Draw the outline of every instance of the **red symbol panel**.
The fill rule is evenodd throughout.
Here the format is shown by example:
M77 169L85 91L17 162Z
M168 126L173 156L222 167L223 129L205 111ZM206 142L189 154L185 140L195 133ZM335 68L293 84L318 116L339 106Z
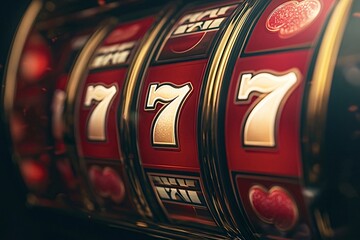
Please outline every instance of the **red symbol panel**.
M117 69L104 72L98 72L90 74L87 79L83 95L81 98L81 104L79 113L78 134L78 141L82 144L78 144L78 152L80 156L101 159L119 159L117 128L117 106L119 99L120 92L126 72L126 69Z
M165 61L182 60L203 57L207 57L213 44L218 31L224 27L227 19L239 5L229 2L210 6L193 8L191 8L183 13L170 31L169 34L165 40L157 58L158 62Z
M226 111L225 126L225 140L229 170L234 171L300 177L302 173L301 165L300 144L300 116L302 96L305 82L303 77L307 75L308 63L312 55L312 50L300 51L242 58L237 61L230 85Z
M87 175L93 195L100 206L108 210L102 214L108 215L117 212L122 212L115 217L136 217L134 200L129 192L129 184L127 180L121 160L118 123L118 108L121 100L120 98L129 65L142 39L154 22L155 18L151 16L129 22L119 24L105 39L102 44L96 51L90 63L88 75L83 83L79 83L81 90L76 103L77 110L75 111L77 151L80 158L86 162L87 170Z
M136 49L138 43L154 22L154 17L148 17L138 20L121 24L114 29L104 41L102 45L97 50L90 65L90 72L86 79L82 90L78 100L77 133L77 147L79 156L88 158L97 159L120 160L117 120L117 112L124 80L127 72L127 66Z
M205 59L191 62L171 64L151 67L148 71L141 94L138 117L138 143L142 162L145 167L157 168L173 170L199 171L199 167L197 145L197 109L199 98L201 83L207 62Z
M286 239L311 239L312 234L310 226L309 217L307 214L307 209L304 201L303 190L298 180L291 178L280 178L265 176L242 174L235 174L234 181L238 192L239 202L243 207L254 229L257 236L271 239L280 237Z
M314 46L321 32L328 15L333 7L335 1L332 0L328 1L319 0L287 1L281 0L279 1L271 1L257 22L245 49L245 53L261 52L279 50L284 49Z
M209 52L228 19L238 6L234 1L203 6L187 7L177 20L165 39L153 64L148 70L143 81L139 99L137 125L138 148L141 161L146 171L157 176L151 175L154 191L159 201L166 211L170 219L195 222L210 225L215 224L204 198L198 152L198 111L200 94L208 61ZM196 186L191 187L179 185L178 181L196 182ZM169 178L174 182L168 183L167 177L161 173L165 172L174 176ZM163 183L161 179L165 179Z

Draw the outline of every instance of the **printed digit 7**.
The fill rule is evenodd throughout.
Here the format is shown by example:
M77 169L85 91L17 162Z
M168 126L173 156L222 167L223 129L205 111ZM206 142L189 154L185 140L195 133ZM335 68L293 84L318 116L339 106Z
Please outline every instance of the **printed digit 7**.
M152 133L152 137L151 140L153 145L168 146L174 147L178 146L178 138L177 140L178 132L178 126L179 114L185 101L185 100L192 90L192 85L188 83L182 86L175 86L167 83L163 84L153 83L155 84L150 84L147 96L147 102L146 100L145 110L155 110L156 106L160 102L165 105L156 115L153 121L151 129Z
M298 78L295 72L289 72L289 73L279 76L268 73L260 73L255 75L248 73L242 74L236 100L239 104L247 104L252 94L255 93L260 95L257 101L250 106L250 110L243 127L243 145L247 146L262 147L272 147L276 146L276 135L275 131L276 127L276 118L281 109L281 104L296 83Z
M98 141L106 141L106 120L109 107L112 100L116 94L117 90L116 86L106 87L102 85L89 85L87 88L84 104L84 106L89 107L96 102L98 102L94 109L90 114L87 124L87 136L89 140Z

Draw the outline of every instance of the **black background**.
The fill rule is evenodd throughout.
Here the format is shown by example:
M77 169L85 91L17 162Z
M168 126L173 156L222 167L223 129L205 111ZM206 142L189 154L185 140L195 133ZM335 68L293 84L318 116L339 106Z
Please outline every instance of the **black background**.
M1 112L0 137L0 187L1 191L0 200L0 239L24 239L26 238L31 239L36 236L33 232L34 227L27 224L29 215L26 212L24 197L24 188L20 179L16 175L15 168L11 162L9 145L7 143L7 130L4 125L3 120L3 112L2 103L1 101L0 114ZM0 8L0 55L1 91L3 91L4 78L4 69L14 33L20 19L28 4L28 1L22 0L17 1L10 1L2 2L2 6Z

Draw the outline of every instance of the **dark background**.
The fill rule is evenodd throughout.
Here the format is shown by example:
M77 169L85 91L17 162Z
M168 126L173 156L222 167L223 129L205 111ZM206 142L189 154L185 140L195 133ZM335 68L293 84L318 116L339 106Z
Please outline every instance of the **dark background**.
M32 240L34 235L31 229L36 229L27 224L29 215L27 214L24 202L25 202L24 187L21 182L19 177L16 176L15 168L11 161L9 145L7 143L7 130L4 125L3 119L3 115L2 98L0 110L1 115L0 130L0 187L1 191L0 200L0 239L25 239L27 235ZM4 69L12 40L14 34L19 21L29 1L20 0L18 1L11 1L3 2L0 8L0 75L1 91L3 91L4 77Z

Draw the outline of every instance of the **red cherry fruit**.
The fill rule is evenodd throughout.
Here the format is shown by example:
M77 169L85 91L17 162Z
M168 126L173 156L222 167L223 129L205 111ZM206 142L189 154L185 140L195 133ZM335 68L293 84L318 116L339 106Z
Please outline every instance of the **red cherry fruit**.
M269 16L266 23L266 28L270 31L275 32L279 32L279 36L282 38L288 38L293 36L302 30L310 24L317 17L320 12L321 8L321 4L319 0L305 0L300 2L296 1L288 1L282 4L273 11Z
M101 197L107 198L111 198L114 202L118 203L122 202L125 196L125 189L124 184L122 180L115 170L109 167L105 167L104 170L97 166L92 166L89 170L89 176L95 190Z
M288 192L284 189L278 186L272 187L269 191L265 188L259 185L255 185L250 189L249 193L249 197L251 205L254 211L261 221L266 222L266 223L273 224L280 230L285 231L289 230L293 228L298 219L298 210L297 206L295 202Z

